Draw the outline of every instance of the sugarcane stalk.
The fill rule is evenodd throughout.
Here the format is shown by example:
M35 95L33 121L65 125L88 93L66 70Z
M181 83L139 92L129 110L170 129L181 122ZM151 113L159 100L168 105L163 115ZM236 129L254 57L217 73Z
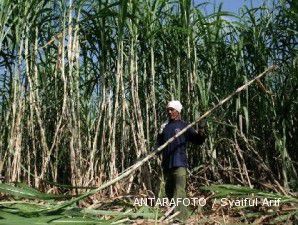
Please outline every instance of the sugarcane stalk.
M73 204L106 188L118 182L128 176L134 171L151 159L156 156L156 154L160 152L178 137L180 136L197 123L202 120L208 116L218 108L231 99L231 98L245 89L253 83L264 76L277 69L277 66L271 66L263 72L254 78L238 88L236 90L206 112L175 135L158 148L151 152L146 156L138 161L133 165L121 173L115 178L106 182L99 187L95 189L89 191L83 194L56 207L52 209L46 211L46 213L52 213Z

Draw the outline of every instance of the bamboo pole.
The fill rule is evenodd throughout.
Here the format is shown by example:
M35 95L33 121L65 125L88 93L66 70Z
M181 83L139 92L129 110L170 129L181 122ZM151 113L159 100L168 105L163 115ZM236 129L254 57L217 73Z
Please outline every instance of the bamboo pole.
M201 116L191 123L170 139L158 148L153 151L130 167L126 169L126 170L119 174L119 176L113 179L106 182L99 187L93 190L87 192L78 197L64 203L49 210L43 210L39 212L52 213L73 204L106 188L118 182L128 176L134 171L144 164L146 162L153 158L156 154L160 152L169 144L184 133L190 128L200 121L208 116L214 111L228 101L234 96L242 91L257 80L269 73L277 69L277 66L271 66L263 72L254 78L238 88L232 93L222 100L216 105L206 112Z

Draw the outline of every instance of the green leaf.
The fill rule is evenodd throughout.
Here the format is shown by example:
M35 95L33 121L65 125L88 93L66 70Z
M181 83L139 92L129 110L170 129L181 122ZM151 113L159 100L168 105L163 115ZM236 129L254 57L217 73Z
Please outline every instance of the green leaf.
M40 192L39 191L24 184L16 184L19 186L13 186L8 184L2 183L0 183L0 193L4 193L15 196L16 197L20 197L32 199L39 199L43 200L58 199L66 198L69 196L48 194Z

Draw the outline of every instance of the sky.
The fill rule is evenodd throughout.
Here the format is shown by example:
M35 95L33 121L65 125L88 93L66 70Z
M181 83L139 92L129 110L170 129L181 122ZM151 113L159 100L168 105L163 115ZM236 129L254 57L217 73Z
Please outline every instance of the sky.
M221 2L223 3L222 7L222 11L227 11L237 13L239 9L240 8L244 5L246 5L250 8L252 7L250 6L257 7L261 6L264 0L194 0L194 3L195 5L206 2L208 2L211 4L206 4L206 6L202 8L204 8L208 14L214 12L214 2L217 7Z

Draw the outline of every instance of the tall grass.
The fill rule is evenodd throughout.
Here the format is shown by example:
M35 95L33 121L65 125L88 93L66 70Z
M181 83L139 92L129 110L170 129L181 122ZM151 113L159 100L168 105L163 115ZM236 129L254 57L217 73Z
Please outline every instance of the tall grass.
M259 81L257 86L251 87L207 120L209 134L207 142L199 149L193 146L189 150L190 165L197 173L210 180L261 187L267 182L273 182L273 189L284 192L297 187L297 143L294 138L297 134L297 18L291 2L277 1L270 5L254 9L243 7L238 15L222 11L220 6L210 15L204 14L200 5L195 8L191 0L169 1L133 1L129 0L111 1L15 1L7 0L0 3L0 88L0 171L6 182L22 181L41 188L50 189L50 182L75 186L98 186L108 179L113 178L150 151L154 145L159 125L165 121L165 105L168 100L178 97L184 106L183 118L190 122L219 100L272 64L276 64L280 68L276 75ZM132 175L127 183L110 188L109 193L113 195L128 188L133 190L146 187L150 189L155 186L148 177L156 176L159 167L155 162L151 162ZM205 170L196 169L203 165Z

